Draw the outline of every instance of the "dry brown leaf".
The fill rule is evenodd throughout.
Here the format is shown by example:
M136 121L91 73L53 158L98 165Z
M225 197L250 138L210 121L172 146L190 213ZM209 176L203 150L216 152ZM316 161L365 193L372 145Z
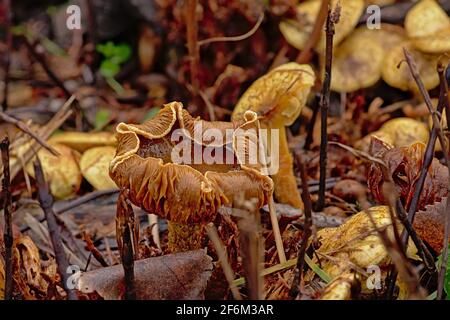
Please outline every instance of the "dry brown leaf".
M445 215L449 213L446 210L446 205L447 197L443 197L440 202L436 202L436 203L425 206L424 210L421 210L416 213L414 223L414 227L421 238L429 245L430 245L437 254L441 253L443 247L445 219Z
M401 199L408 211L414 192L415 188L423 163L425 148L423 143L417 142L408 147L404 147L381 150L378 151L377 156L381 158L386 164L398 191ZM431 204L447 195L447 188L448 172L445 166L439 163L439 160L433 159L419 199L418 208L424 208L426 205ZM382 185L384 181L381 168L378 164L373 163L370 167L369 171L368 180L369 189L376 200L382 203L386 202L382 190Z
M204 298L204 291L211 274L213 267L211 258L206 254L206 250L196 250L135 261L134 274L135 272L135 284L137 299L148 300L196 300ZM107 300L117 300L122 298L121 288L123 279L123 269L121 265L117 265L111 267L103 268L81 274L78 284L79 290L84 293L97 293L103 298Z
M49 283L47 279L51 279L53 282L57 278L56 269L56 265L53 261L54 268L47 268L47 273L42 269L39 251L33 241L27 236L22 236L15 241L15 245L13 250L14 260L14 268L15 272L13 276L15 283L25 300L30 300L46 298L49 287ZM45 272L45 278L43 275Z

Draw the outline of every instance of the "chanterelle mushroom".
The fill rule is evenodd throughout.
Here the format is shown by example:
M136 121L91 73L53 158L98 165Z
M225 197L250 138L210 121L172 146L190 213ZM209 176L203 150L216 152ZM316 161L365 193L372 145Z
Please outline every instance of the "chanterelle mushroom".
M120 123L116 128L118 145L116 155L110 165L110 176L120 188L129 188L130 201L136 205L169 221L169 250L173 252L201 248L202 225L213 221L221 206L245 207L250 200L256 210L266 204L273 190L273 183L269 176L263 175L264 167L258 162L251 158L251 146L258 145L258 121L255 112L247 112L241 122L232 123L226 122L209 122L192 118L179 102L173 102L164 106L154 118L141 125ZM220 154L224 157L225 163L220 163Z
M275 196L279 202L288 204L295 207L302 207L302 202L297 187L296 179L293 172L293 160L289 150L286 136L285 127L291 125L299 115L306 102L309 92L315 81L315 73L309 65L301 65L293 62L289 62L274 69L267 74L256 80L242 96L238 102L232 115L232 121L242 121L246 111L250 110L256 112L263 128L269 128L268 133L268 141L271 141L272 129L278 129L279 137L279 167L278 172L272 175L275 186ZM269 151L274 152L268 147Z

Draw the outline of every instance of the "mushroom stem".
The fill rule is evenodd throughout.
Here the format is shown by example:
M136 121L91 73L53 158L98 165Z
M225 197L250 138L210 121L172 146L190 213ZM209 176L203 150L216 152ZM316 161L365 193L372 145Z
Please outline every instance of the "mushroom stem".
M293 170L293 159L290 153L287 140L285 128L280 126L279 131L279 170L272 178L274 182L274 190L276 201L298 208L302 208L303 204L297 186L297 182Z
M202 242L204 231L204 226L197 224L182 224L171 221L168 221L168 248L169 252L173 253L182 252L199 249L202 247Z

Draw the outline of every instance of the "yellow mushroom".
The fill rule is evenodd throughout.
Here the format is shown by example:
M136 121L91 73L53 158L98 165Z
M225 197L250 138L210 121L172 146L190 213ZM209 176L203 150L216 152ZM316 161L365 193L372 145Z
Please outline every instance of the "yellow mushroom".
M310 89L313 85L315 80L314 70L308 65L302 65L292 62L280 66L274 69L267 74L256 80L242 96L238 102L233 112L232 117L232 121L241 121L246 111L253 111L257 113L260 120L261 127L268 129L268 141L271 141L272 130L276 129L279 135L279 167L278 172L272 175L275 186L275 196L279 202L289 204L295 207L302 207L302 202L297 188L297 184L293 169L293 159L289 151L286 134L285 127L291 125L299 115L306 102ZM273 153L273 149L268 151Z
M334 51L332 71L331 89L338 92L350 92L369 87L375 84L381 77L381 72L386 52L396 44L404 41L405 37L403 28L394 25L386 24L382 24L380 29L369 29L365 26L360 27L353 31L351 35L344 40ZM321 60L323 68L324 57L322 55Z
M113 134L109 132L86 132L70 131L66 131L61 133L56 134L49 139L48 141L60 144L65 145L73 149L78 151L83 152L91 148L101 146L116 146L116 140Z
M432 53L444 53L450 51L450 19L446 13L435 0L421 0L409 11L405 19L405 28L415 47L423 52Z
M334 299L348 299L350 296L351 283L356 279L349 275L355 272L361 277L361 282L363 291L367 291L366 282L368 268L375 265L381 268L383 278L386 276L386 268L391 262L390 256L386 250L380 237L375 229L369 216L370 215L378 228L386 227L387 236L394 242L394 236L392 222L389 211L388 206L375 206L360 212L354 215L341 226L334 228L326 228L317 232L317 238L320 245L312 259L314 263L318 264L318 256L320 260L321 269L334 280L329 284L330 288L325 290L323 298ZM411 240L408 245L407 253L408 257L415 259L417 250ZM311 270L305 274L305 280L310 281L317 275ZM403 227L399 221L395 222L401 233Z
M303 50L310 36L321 5L321 0L310 0L300 3L297 7L298 22L294 20L285 20L281 22L279 26L280 30L287 42L299 50ZM334 45L339 44L346 36L350 34L357 24L359 19L363 12L365 5L364 0L332 0L331 4L334 9L337 3L339 3L341 7L339 22L335 26ZM320 39L316 47L317 52L322 53L325 51L325 31L323 31Z
M75 151L68 147L57 143L48 143L61 155L57 156L52 154L47 150L42 148L38 151L37 155L41 163L46 180L50 186L50 190L53 196L58 199L67 198L74 195L79 190L82 179L78 164L79 155ZM34 178L34 171L32 163L31 161L26 167L27 173Z
M109 165L115 155L116 151L114 147L108 146L104 146L100 147L96 147L89 149L82 154L80 161L80 169L82 174L87 181L97 190L104 190L116 188L116 185L109 175Z
M405 60L403 48L406 48L412 55L416 63L420 75L425 87L427 90L432 89L439 84L439 78L436 69L439 57L439 54L430 54L424 53L416 49L411 41L408 41L401 43L391 49L384 58L385 61L382 70L382 79L391 86L405 91L412 90L410 91L419 92L417 86L411 74L408 66Z
M383 124L378 130L369 134L357 142L354 146L361 150L368 151L370 143L371 137L375 136L384 142L395 147L403 147L411 145L412 143L419 142L426 144L429 138L429 130L426 124L411 118L403 117L392 119Z

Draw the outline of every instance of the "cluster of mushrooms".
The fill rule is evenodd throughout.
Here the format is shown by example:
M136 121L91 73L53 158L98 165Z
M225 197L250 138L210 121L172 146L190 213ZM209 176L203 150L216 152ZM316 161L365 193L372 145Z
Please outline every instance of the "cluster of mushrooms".
M223 206L256 211L269 202L273 194L277 201L298 208L303 207L293 169L293 160L289 151L285 129L297 119L307 102L310 91L316 79L312 66L289 62L274 69L254 82L238 101L231 118L231 122L207 121L192 117L178 101L166 104L155 117L140 125L121 123L116 127L117 151L110 165L109 175L120 188L129 190L130 201L144 210L167 220L169 232L168 251L175 252L197 249L203 247L204 225L213 221ZM403 47L407 48L413 55L426 88L431 90L440 83L435 71L440 54L450 51L450 19L435 0L421 0L408 12L404 28L396 25L382 24L380 29L369 29L365 26L356 27L365 7L365 0L340 0L341 18L335 27L334 50L331 90L342 93L352 92L372 86L382 79L392 87L415 92L417 88L405 64L398 66L403 59ZM374 227L387 227L388 237L392 236L392 222L388 207L377 206L358 213L338 228L327 228L317 232L322 244L316 253L329 258L321 268L333 278L323 293L323 299L344 299L350 297L352 284L367 274L354 272L355 265L362 270L372 265L380 265L384 279L390 257ZM203 129L215 128L222 132L233 130L232 142L198 141L194 138L189 140L190 147L211 148L232 154L235 160L234 164L209 164L173 163L171 156L175 144L170 137L176 129L184 129L192 138L195 125L201 123ZM262 144L257 132L259 128L279 130L279 170L270 177L263 174L265 163L252 164L236 150L234 141L239 138L248 139L248 143ZM406 146L418 141L425 143L429 137L427 125L409 118L398 118L387 122L379 129L357 143L361 148L368 145L373 134L392 146ZM280 22L280 30L290 44L300 50L304 50L321 6L321 0L307 0L297 6L299 21L287 20ZM324 32L315 48L323 65L325 37ZM239 137L238 128L254 129L257 137ZM414 258L416 250L413 245L408 245L408 257ZM308 281L317 276L312 270L305 275ZM405 289L400 278L400 296L406 296ZM269 145L263 145L266 155L271 152ZM394 221L400 231L402 227L399 221ZM331 0L332 6L337 5L338 0ZM274 292L273 297L280 297L279 292ZM318 262L315 256L312 262Z
M221 206L248 209L248 200L252 203L254 211L267 204L273 192L274 184L271 178L264 174L263 163L251 163L246 155L235 149L235 139L249 139L248 143L261 144L260 138L252 139L248 136L240 137L237 129L253 130L257 136L259 127L280 129L280 170L273 176L276 195L298 207L302 206L292 166L292 159L287 146L284 126L290 125L298 116L315 81L314 73L310 66L288 63L275 69L255 82L242 97L235 109L231 122L207 121L192 117L179 102L173 102L165 105L155 117L140 125L121 123L116 127L117 151L110 165L110 176L120 188L128 189L130 201L148 212L168 220L169 236L168 250L172 252L191 250L202 247L203 226L214 220ZM175 129L184 129L188 133L186 137L194 150L197 143L202 148L213 148L226 153L232 153L235 160L233 164L209 164L173 163L171 155L175 144L170 137ZM198 123L204 131L211 128L220 130L226 136L226 130L233 130L233 140L220 144L210 141L196 141L194 131Z
M377 83L381 78L392 87L407 91L418 91L414 81L411 75L405 62L397 68L404 59L403 48L407 48L413 56L417 64L426 89L431 89L437 86L439 82L436 67L439 57L450 50L450 19L445 12L435 0L420 0L407 14L403 27L396 25L383 23L377 28L370 29L366 24L356 27L365 10L365 0L339 0L341 8L340 19L335 28L333 62L331 86L332 91L344 93L351 92L370 87ZM321 0L307 0L297 6L297 20L285 20L280 23L279 28L288 43L301 51L305 48L320 10ZM324 31L315 49L323 63L325 50L325 36ZM331 0L332 7L338 4L338 0Z

